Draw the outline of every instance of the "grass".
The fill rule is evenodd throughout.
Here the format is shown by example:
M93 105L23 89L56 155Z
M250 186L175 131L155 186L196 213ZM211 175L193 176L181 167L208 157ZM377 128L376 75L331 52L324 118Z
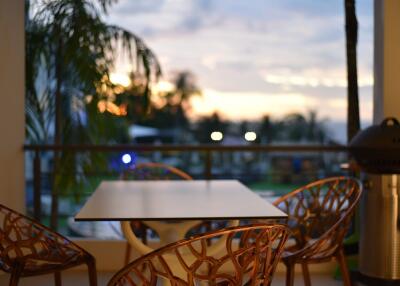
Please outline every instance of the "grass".
M255 191L272 191L275 195L280 196L290 192L290 191L294 190L302 185L303 184L299 184L287 183L288 184L280 183L276 183L268 181L261 181L259 182L253 183L248 185L249 188Z

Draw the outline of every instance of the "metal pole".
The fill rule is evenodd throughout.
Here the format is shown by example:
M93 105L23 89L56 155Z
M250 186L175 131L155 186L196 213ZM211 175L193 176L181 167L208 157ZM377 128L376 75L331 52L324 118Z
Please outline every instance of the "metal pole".
M208 180L212 179L211 169L212 167L212 153L209 149L207 152L206 150L205 167L205 178Z
M33 197L34 211L33 209L34 214L33 214L35 219L39 221L41 220L41 166L40 153L37 149L34 156L33 167Z

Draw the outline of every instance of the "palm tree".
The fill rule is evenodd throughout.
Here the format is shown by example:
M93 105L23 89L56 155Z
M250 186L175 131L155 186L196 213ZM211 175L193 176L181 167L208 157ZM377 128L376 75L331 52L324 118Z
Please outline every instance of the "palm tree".
M327 131L324 120L320 120L317 116L317 112L313 110L309 110L307 114L295 113L291 113L284 117L282 121L275 123L275 125L280 127L274 127L279 130L277 135L292 142L296 142L304 140L307 142L317 142L321 144L325 142L328 137L327 135Z
M157 59L154 54L139 37L124 29L117 26L106 24L102 18L107 12L114 0L34 0L30 4L27 0L26 40L26 115L27 137L30 142L47 142L52 136L54 145L73 143L86 143L101 142L97 130L101 130L98 125L110 122L100 120L97 105L102 96L101 90L105 87L112 86L109 75L113 68L116 54L124 52L132 63L134 73L140 76L144 82L143 98L142 103L147 109L150 93L150 84L153 79L157 79L161 72ZM57 175L61 164L61 160L75 168L77 158L68 157L68 154L57 152L54 155L54 181L52 193L52 206L51 227L56 228L57 224L58 199L60 184L65 178Z
M348 97L347 122L347 136L349 142L360 129L359 102L358 95L357 66L357 54L358 24L356 15L355 4L355 0L344 0L345 8L345 19L346 41L347 74L348 87L347 90Z
M190 99L194 96L201 96L201 90L196 81L195 75L189 71L178 71L173 74L167 88L155 88L160 90L155 93L155 100L151 102L151 107L147 116L145 117L139 117L137 112L129 112L135 106L134 102L137 98L130 96L125 98L127 99L126 103L128 107L128 115L132 120L132 122L155 127L155 128L166 129L174 129L176 134L176 138L181 139L182 131L189 129L189 121L188 114L191 109L191 104ZM127 90L128 93L134 94L135 90Z
M345 8L345 13L346 45L347 71L347 75L348 87L347 91L348 95L347 124L347 139L349 143L354 136L355 136L360 129L359 102L358 94L357 63L357 52L358 30L358 23L356 13L355 0L344 0ZM348 242L352 241L358 241L358 223L355 221L355 231L353 235L348 238ZM346 244L346 251L352 249L357 249L357 242L354 243Z

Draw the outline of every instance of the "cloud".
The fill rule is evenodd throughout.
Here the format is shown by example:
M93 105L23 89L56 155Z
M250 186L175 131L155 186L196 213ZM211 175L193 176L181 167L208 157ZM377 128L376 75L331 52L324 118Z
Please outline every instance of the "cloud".
M193 32L202 28L203 26L216 24L220 19L212 17L213 1L207 0L139 0L132 1L130 0L125 0L117 3L109 14L107 20L115 24L121 25L134 31L138 31L142 36L153 37L165 34L180 34L186 32Z
M211 70L214 70L216 67L217 60L217 56L210 54L212 55L205 55L202 59L201 61L202 65Z
M179 0L126 0L120 2L110 11L109 22L120 25L136 33L144 39L162 61L164 74L178 70L191 70L199 80L199 86L212 95L203 98L211 98L223 110L234 110L218 99L218 95L229 103L229 96L235 97L231 102L237 102L236 107L240 109L239 97L248 110L254 109L253 114L258 114L267 102L271 102L274 95L283 98L282 94L296 94L294 102L300 98L310 99L296 103L306 105L302 109L312 107L314 103L320 112L337 119L346 120L346 109L333 101L332 106L325 105L330 99L346 103L346 68L343 2L332 0L317 1L313 0L282 0L276 1L254 0ZM372 43L372 0L357 1L360 27L358 54L360 94L360 104L363 118L369 118L372 111L370 104L372 96L372 68L373 64ZM275 104L269 111L278 113L284 109ZM282 99L274 99L276 103Z
M347 79L345 71L342 70L334 71L327 69L328 70L318 69L305 69L304 71L295 73L286 71L278 73L262 72L261 71L261 75L267 83L268 83L286 86L307 86L316 88L319 87L339 87L343 88L347 87ZM373 87L373 79L371 75L363 77L359 75L358 82L359 87Z
M111 12L112 14L127 15L131 15L147 13L152 13L160 11L165 4L167 0L137 0L133 1L129 0L120 0L117 5L113 5L115 6Z

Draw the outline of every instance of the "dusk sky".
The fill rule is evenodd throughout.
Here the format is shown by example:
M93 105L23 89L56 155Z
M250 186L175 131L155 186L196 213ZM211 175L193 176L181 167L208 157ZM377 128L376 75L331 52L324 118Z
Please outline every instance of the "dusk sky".
M140 36L155 53L160 60L166 79L173 71L188 70L196 75L199 87L203 90L203 95L192 99L193 116L207 114L217 111L229 120L257 119L266 114L279 118L290 112L304 112L308 110L317 110L319 117L335 122L346 120L346 79L344 9L342 0L326 0L322 1L308 0L182 0L120 0L110 11L107 21L124 27ZM359 24L358 67L359 75L361 118L368 125L372 119L373 50L373 0L356 1ZM120 64L117 73L123 73L129 68Z

